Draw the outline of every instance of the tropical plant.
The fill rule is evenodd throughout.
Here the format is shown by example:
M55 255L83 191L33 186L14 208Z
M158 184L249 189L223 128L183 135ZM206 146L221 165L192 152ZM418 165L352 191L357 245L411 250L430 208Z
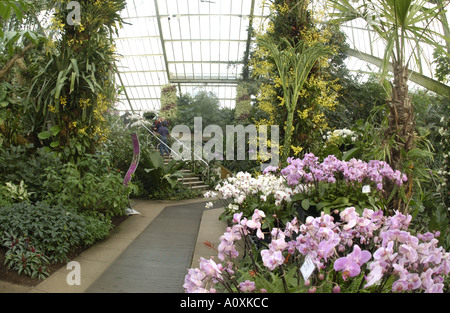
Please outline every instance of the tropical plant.
M174 189L178 182L178 178L183 178L182 172L179 170L185 165L183 161L172 160L165 166L164 161L158 151L149 150L151 151L145 151L141 156L140 165L136 174L137 179L141 181L146 189L145 191L151 196L152 193L159 190L163 190Z
M281 163L285 165L287 159L290 154L291 146L291 141L293 126L293 120L300 92L309 75L311 70L319 59L328 55L329 50L325 45L318 43L311 45L306 42L300 41L296 44L288 40L284 39L278 46L274 41L267 37L259 38L258 44L268 50L271 58L273 58L275 64L278 71L281 86L283 90L283 97L287 112L286 121L286 130L284 139ZM283 50L282 45L287 47Z
M106 157L97 155L86 155L76 164L69 162L57 167L48 166L44 171L45 178L42 188L45 192L44 200L54 205L64 205L75 208L80 212L90 215L97 216L104 216L108 218L125 215L125 210L129 204L128 198L135 185L129 183L126 187L123 183L123 176L120 170L110 167L109 161Z
M94 218L77 213L76 210L68 206L56 205L49 205L48 203L40 202L34 204L25 202L21 202L12 205L0 207L0 232L2 244L11 240L11 236L15 236L21 240L28 240L36 251L41 251L48 259L52 263L68 261L69 253L80 247L86 247L107 236L112 225L109 219L101 218ZM6 248L12 248L10 243Z
M434 38L445 39L440 34L430 29L430 23L437 18L439 11L436 6L430 8L428 0L391 0L352 2L345 0L331 0L330 2L337 11L331 15L335 23L342 23L356 19L362 19L367 22L367 27L378 35L383 41L385 45L385 50L381 70L381 80L386 77L388 70L388 65L392 64L393 80L391 94L387 102L389 111L388 118L388 126L385 131L385 139L394 143L389 152L389 164L395 169L403 170L408 159L408 153L416 147L415 123L413 107L408 89L408 74L411 63L420 60L416 57L422 52L419 42L425 42L445 54L444 48L439 45ZM402 199L399 197L395 199L394 209L405 209L408 199ZM412 189L413 175L409 173L408 181Z
M25 185L23 179L18 186L10 182L7 182L5 188L6 193L10 195L9 196L12 200L16 202L29 201L29 198L30 194L27 190L27 186Z
M45 256L43 252L35 248L33 242L27 237L20 237L14 234L10 234L9 232L5 232L5 236L2 243L3 246L9 248L5 254L5 266L9 269L15 270L19 275L24 274L33 278L43 279L49 275L47 267L50 263L49 259Z
M273 228L269 235L261 231L267 217L262 211L256 209L250 218L244 217L242 212L233 214L233 223L220 238L220 243L216 249L218 260L200 258L199 267L189 269L183 286L186 292L216 292L220 290L227 292L271 292L294 293L302 292L337 293L341 292L356 293L416 292L443 293L448 289L444 281L450 270L449 253L437 245L437 234L429 233L413 235L409 230L410 217L397 212L394 216L385 217L382 212L365 209L362 214L357 214L352 206L344 210L335 218L327 213L317 217L308 217L304 223L300 223L296 217L282 228ZM252 237L268 240L261 248L254 244ZM243 257L237 247L241 243L244 248Z
M319 22L320 16L315 10L311 10L307 1L302 0L288 1L275 0L270 2L270 13L265 33L256 32L256 42L258 43L260 38L264 41L271 41L278 46L278 50L291 49L284 43L288 41L294 46L303 42L307 46L322 45L328 47L328 56L319 58L310 71L301 89L293 116L290 147L286 147L282 139L280 143L284 148L279 150L287 157L283 149L290 149L288 156L296 156L303 151L311 152L320 147L321 131L328 130L328 121L326 113L334 110L338 103L338 96L341 89L338 75L343 67L343 60L345 56L342 42L344 38L337 27L324 26ZM286 132L291 131L286 127L288 112L284 91L280 81L280 75L270 52L263 46L257 44L253 50L250 56L249 68L252 79L256 80L257 92L251 91L255 98L255 103L251 118L256 125L279 125L280 136L286 139ZM294 70L288 74L293 78Z
M40 69L33 79L28 95L29 102L35 105L31 109L44 115L53 128L40 128L39 139L49 148L58 152L60 157L66 160L77 158L85 153L93 153L97 147L98 143L106 140L107 130L104 115L114 104L117 92L114 82L115 63L115 49L111 39L112 35L122 23L120 12L125 6L125 0L112 0L107 2L101 1L91 2L86 0L80 3L83 12L80 22L66 23L67 16L70 12L65 1L57 1L52 26L55 34L48 45L49 52L41 63Z
M170 120L176 116L177 112L177 103L176 86L168 84L169 85L162 86L161 89L161 110L160 115L165 118Z
M236 120L245 121L247 120L251 112L252 107L251 100L248 90L243 82L242 84L238 85L236 89L236 95L235 116Z

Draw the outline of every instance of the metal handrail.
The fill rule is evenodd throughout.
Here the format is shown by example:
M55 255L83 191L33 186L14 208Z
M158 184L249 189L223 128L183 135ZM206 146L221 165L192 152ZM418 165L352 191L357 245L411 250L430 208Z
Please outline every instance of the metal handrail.
M191 149L182 142L180 141L175 137L170 134L169 134L171 137L172 138L189 150L191 153L193 155L199 158L199 160L203 162L208 168L209 166L209 164L201 157L200 157L193 152L192 151Z
M188 147L182 142L180 141L176 138L170 134L169 134L171 137L172 138L189 150L191 153L191 155L193 155L199 158L199 160L203 162L206 165L207 169L207 178L209 184L210 176L210 168L209 163L202 158L197 155Z
M197 157L206 165L207 169L207 178L209 184L210 172L210 167L208 163L201 157L200 157L193 152L192 151L190 148L176 138L170 134L168 135L175 140L182 145L183 145L183 147L188 149L191 153L191 155L193 155ZM152 135L162 144L164 145L173 153L178 157L184 161L187 161L184 159L178 154L170 147L166 144L152 131L148 129L145 125L140 125L143 127Z
M148 129L145 125L140 125L143 127L153 136L162 144L164 145L177 156L180 156L177 153L166 144L152 131ZM184 158L183 161L185 161Z

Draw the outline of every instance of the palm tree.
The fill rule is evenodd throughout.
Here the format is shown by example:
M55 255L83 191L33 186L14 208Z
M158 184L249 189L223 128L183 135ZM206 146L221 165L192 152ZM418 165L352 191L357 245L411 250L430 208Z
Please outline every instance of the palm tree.
M334 22L341 23L359 18L365 20L369 29L374 32L384 41L385 47L381 79L386 79L389 63L392 64L393 79L390 98L386 100L389 108L388 121L388 126L385 132L386 139L394 141L387 160L393 169L404 170L403 165L408 152L416 146L414 108L408 90L409 67L413 61L420 62L418 56L423 52L419 43L426 43L445 53L443 47L438 44L434 38L445 38L430 29L430 23L438 17L439 11L436 6L431 6L427 0L365 0L361 1L335 0L330 0L332 7L337 10L331 14ZM408 173L407 199L411 196L413 178L411 173ZM405 202L398 197L394 202L394 209L404 209Z

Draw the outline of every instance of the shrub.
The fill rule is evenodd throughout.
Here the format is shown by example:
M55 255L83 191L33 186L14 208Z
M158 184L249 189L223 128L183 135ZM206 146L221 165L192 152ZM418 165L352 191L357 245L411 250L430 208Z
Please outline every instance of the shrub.
M94 218L77 213L75 209L58 205L50 205L44 202L39 202L35 204L23 202L13 204L9 206L0 207L0 232L3 243L11 237L11 234L18 234L20 238L26 238L33 243L35 249L40 251L46 255L51 263L67 261L68 254L79 247L84 247L92 244L97 240L104 238L108 235L111 228L111 222L106 219ZM11 246L5 246L7 249Z
M32 146L11 146L0 150L0 185L9 182L15 185L20 185L21 181L27 188L30 201L41 201L45 193L42 187L45 180L44 169L48 167L58 168L62 165L61 161L51 153L47 152L42 148L32 152Z
M130 183L124 187L121 171L110 168L107 159L101 156L92 156L88 155L76 164L68 163L60 167L49 167L45 169L46 178L43 184L43 188L46 193L44 200L52 204L58 204L77 208L78 212L88 213L92 215L101 215L109 218L115 216L120 216L125 214L125 210L128 204L128 196L134 186Z
M43 279L48 276L47 266L50 262L49 260L42 251L36 249L28 237L19 237L16 235L5 232L5 237L2 242L3 246L10 248L5 255L5 264L7 268L15 270L20 274L24 274L33 278Z

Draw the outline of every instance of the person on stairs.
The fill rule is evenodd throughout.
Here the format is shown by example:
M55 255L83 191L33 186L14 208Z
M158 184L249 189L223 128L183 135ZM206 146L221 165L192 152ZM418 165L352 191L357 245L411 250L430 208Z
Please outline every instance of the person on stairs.
M159 133L160 137L160 138L163 143L160 143L159 146L160 154L163 156L165 154L169 155L170 153L168 147L168 140L167 140L170 133L167 127L167 123L166 121L162 121L161 125L158 129L157 132Z

